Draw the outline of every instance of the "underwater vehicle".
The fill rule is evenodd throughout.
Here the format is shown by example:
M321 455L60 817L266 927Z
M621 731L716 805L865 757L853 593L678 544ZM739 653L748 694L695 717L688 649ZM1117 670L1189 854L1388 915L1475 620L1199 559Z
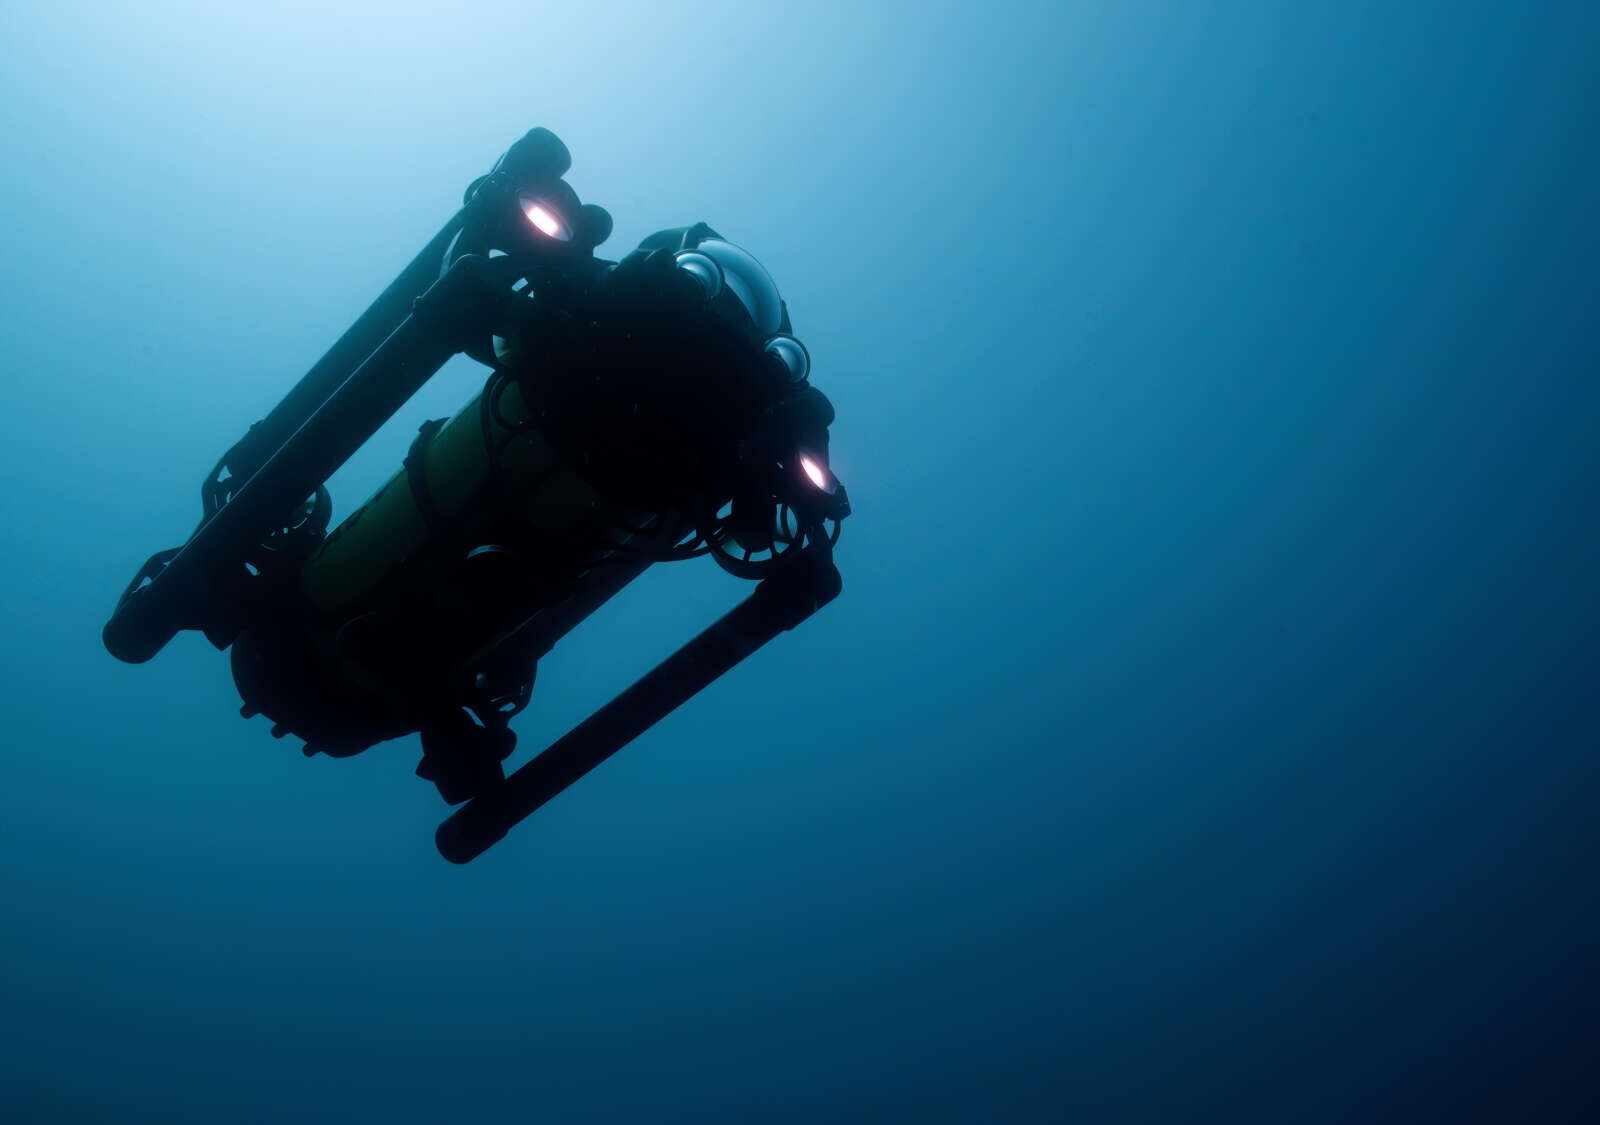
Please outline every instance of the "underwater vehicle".
M467 863L522 820L777 635L798 625L841 592L832 552L850 504L828 461L833 406L809 381L810 360L770 275L754 257L703 223L657 232L615 263L594 256L613 224L604 208L582 202L565 179L571 156L554 133L534 128L466 189L463 206L274 408L229 448L202 484L202 521L182 546L156 553L136 573L102 632L107 651L129 664L150 660L181 630L197 630L229 657L244 717L265 716L275 737L295 736L307 755L350 756L383 742L419 733L423 756L415 771L457 809L438 826L435 843L446 860ZM516 744L509 722L530 703L538 663L557 642L651 566L707 555L731 575L757 583L745 599L509 776L503 766ZM424 423L392 479L335 527L327 479L448 361L460 353L489 368L482 390L453 417Z

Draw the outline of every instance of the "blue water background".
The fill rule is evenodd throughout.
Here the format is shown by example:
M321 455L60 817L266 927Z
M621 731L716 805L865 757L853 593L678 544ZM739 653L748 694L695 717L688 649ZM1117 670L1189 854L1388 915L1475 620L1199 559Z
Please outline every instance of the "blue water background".
M777 1122L1577 1120L1592 1101L1600 660L1600 340L1595 293L1600 11L1593 3L1178 2L917 4L22 4L0 12L0 356L0 1119L33 1122ZM446 218L464 186L532 124L552 127L573 149L572 184L614 214L613 257L654 229L705 219L769 265L838 413L833 460L857 507L838 550L846 592L463 869L433 853L440 804L406 741L349 761L309 760L239 717L224 658L188 634L145 667L117 665L97 632L134 567L193 527L199 479ZM705 561L650 573L546 661L522 746L551 740L743 593ZM418 421L454 411L481 376L452 365L333 481L344 513L393 472Z

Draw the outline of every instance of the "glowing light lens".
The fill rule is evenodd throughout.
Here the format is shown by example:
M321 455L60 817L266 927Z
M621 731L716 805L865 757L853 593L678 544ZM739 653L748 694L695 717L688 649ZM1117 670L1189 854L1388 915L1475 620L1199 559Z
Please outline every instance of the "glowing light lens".
M529 222L545 236L563 242L571 240L571 232L560 216L540 200L522 195L521 202L523 211Z
M827 490L828 484L826 470L810 457L802 456L800 460L801 467L814 486L820 489Z

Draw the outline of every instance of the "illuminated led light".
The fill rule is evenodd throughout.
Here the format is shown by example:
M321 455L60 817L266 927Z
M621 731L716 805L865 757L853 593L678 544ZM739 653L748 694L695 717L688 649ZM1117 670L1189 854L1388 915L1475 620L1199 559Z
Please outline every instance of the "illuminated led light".
M559 215L539 200L523 196L521 202L524 213L531 224L547 237L565 242L571 239L571 233Z
M800 460L801 467L814 486L820 489L826 490L828 486L826 471L819 464L809 457L803 455Z

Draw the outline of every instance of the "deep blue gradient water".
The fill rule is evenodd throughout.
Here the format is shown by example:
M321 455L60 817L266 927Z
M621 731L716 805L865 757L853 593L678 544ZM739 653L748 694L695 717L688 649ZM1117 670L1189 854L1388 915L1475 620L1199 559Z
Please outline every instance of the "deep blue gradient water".
M1600 625L1600 336L1596 312L1600 11L1593 3L1172 2L922 5L10 4L0 14L0 210L9 231L0 267L0 599L0 1119L14 1122L868 1122L1581 1120L1593 1102ZM239 717L225 658L192 633L140 668L113 662L97 633L134 567L193 528L200 477L412 255L507 144L542 123L573 149L572 184L614 214L613 258L653 229L705 219L773 270L837 413L832 455L856 506L838 551L846 592L462 869L437 858L431 830L447 809L413 770L415 739L345 761L309 760ZM654 571L551 654L521 728L524 748L541 747L744 593L706 560ZM344 514L396 468L418 420L453 412L482 380L465 361L448 369L333 481Z

